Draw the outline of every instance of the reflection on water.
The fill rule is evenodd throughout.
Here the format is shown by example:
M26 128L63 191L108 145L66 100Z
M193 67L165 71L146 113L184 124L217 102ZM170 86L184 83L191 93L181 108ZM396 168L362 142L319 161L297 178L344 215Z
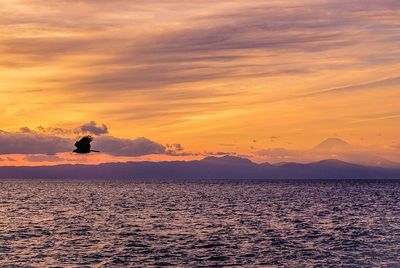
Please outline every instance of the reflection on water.
M63 181L39 180L9 180L0 182L0 264L5 265L58 266L153 266L250 266L263 265L292 267L322 265L363 267L368 266L400 266L400 182L336 181L233 182L223 181L184 182L92 181L79 180Z

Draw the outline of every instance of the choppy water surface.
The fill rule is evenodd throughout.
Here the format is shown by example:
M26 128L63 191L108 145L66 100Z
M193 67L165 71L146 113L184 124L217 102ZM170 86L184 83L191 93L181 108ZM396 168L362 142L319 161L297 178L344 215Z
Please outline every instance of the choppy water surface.
M0 182L0 264L26 266L118 266L122 267L135 266L279 266L295 267L314 266L347 266L354 267L377 266L400 267L400 182L346 181L250 182L209 181L195 182L182 182L94 181L9 180Z

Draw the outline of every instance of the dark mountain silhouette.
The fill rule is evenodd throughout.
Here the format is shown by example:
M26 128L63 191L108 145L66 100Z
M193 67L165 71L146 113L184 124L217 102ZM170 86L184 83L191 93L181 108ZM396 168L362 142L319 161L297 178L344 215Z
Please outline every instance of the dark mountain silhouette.
M248 159L230 156L225 156L220 158L214 157L207 157L201 160L189 161L153 162L142 162L110 163L95 165L66 165L31 167L0 167L0 178L60 178L58 179L76 178L139 179L195 179L214 178L237 179L345 179L349 178L356 179L400 179L400 169L394 169L375 167L370 167L352 164L337 160L325 160L306 164L292 163L287 163L277 166L266 163L260 164L253 163Z

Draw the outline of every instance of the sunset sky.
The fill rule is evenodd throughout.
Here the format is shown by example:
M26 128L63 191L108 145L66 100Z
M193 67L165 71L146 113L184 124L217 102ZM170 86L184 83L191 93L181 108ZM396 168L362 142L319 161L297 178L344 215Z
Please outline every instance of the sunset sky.
M167 1L103 0L1 0L0 8L0 165L42 165L66 163L96 163L112 161L198 159L208 155L228 154L247 157L257 162L307 162L327 158L337 158L348 161L372 164L400 162L400 1L396 0L270 0L194 1L172 0ZM85 134L94 135L93 148L101 150L100 154L80 156L71 153L75 140ZM314 147L330 137L325 146Z

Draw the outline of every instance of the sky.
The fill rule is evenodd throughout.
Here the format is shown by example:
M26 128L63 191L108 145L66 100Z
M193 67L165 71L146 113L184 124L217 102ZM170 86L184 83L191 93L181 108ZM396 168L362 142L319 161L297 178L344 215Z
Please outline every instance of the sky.
M306 162L329 158L378 165L400 163L400 2L396 0L301 0L297 1L279 0L184 1L86 0L1 0L0 6L0 165L51 165L63 163L95 163L138 160L186 160L227 154L247 157L257 162ZM101 153L84 156L71 153L75 140L89 134L94 136L93 148L100 149ZM316 146L328 138L326 146Z

